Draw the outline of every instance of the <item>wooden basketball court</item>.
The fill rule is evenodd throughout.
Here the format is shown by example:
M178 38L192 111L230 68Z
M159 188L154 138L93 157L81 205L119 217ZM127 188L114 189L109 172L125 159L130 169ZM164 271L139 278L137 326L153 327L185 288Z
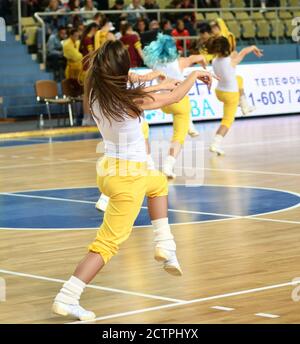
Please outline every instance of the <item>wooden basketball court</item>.
M205 196L197 198L197 189L186 189L189 206L180 201L181 193L177 191L178 198L172 199L174 212L178 212L176 222L171 226L177 242L178 257L184 273L182 277L174 277L167 274L153 258L152 231L148 224L138 226L120 251L95 279L81 298L83 307L95 311L98 323L300 323L300 304L297 300L297 285L292 280L300 276L300 116L280 116L236 121L224 145L226 153L225 157L217 157L208 152L207 147L218 123L214 122L196 124L201 134L196 140L203 140L205 144L204 174ZM38 138L27 138L2 141L0 148L0 218L0 254L1 258L0 271L1 282L6 284L6 301L0 301L0 323L68 323L76 321L71 318L62 318L51 313L52 301L63 281L69 278L78 262L86 252L87 246L95 236L96 228L76 228L77 217L73 228L68 227L72 217L70 211L83 204L81 221L88 220L90 211L100 226L101 216L94 208L94 203L97 199L94 189L91 198L77 199L65 192L61 197L59 193L32 193L50 189L75 191L81 188L94 188L96 175L95 163L99 156L95 151L99 138L75 139L66 140ZM151 139L169 139L171 131L171 126L151 127ZM198 202L216 211L203 211ZM172 184L184 184L184 178L179 177ZM171 186L173 198L178 189ZM247 212L239 212L241 205ZM40 228L46 220L47 228ZM203 215L216 217L202 219ZM292 202L288 207L286 202Z

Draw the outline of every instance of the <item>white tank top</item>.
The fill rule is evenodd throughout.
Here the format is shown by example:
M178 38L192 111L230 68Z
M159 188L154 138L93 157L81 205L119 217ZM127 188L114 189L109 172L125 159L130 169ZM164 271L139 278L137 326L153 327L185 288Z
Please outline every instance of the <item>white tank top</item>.
M179 59L177 59L172 62L171 62L164 64L156 64L154 65L153 70L164 72L167 76L169 78L171 78L182 81L185 79L179 65Z
M145 162L147 159L145 140L142 131L142 121L138 118L131 118L129 116L122 121L116 121L113 119L109 120L103 115L98 103L94 101L93 107L93 111L97 118L94 118L98 128L103 138L104 144L104 156L125 160L128 160L140 162Z
M235 68L231 65L231 60L230 56L226 57L220 57L213 59L212 64L214 72L220 79L216 88L217 89L221 91L232 92L238 92L238 84L236 78L236 72Z

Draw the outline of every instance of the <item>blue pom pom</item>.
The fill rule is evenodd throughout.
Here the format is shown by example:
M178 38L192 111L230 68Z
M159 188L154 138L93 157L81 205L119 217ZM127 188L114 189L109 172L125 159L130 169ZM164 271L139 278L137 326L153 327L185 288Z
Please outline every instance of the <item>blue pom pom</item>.
M157 40L152 42L147 46L143 49L144 59L144 63L150 68L154 67L156 63L157 64L164 64L175 61L179 56L176 46L175 41L171 36L159 33L157 39Z

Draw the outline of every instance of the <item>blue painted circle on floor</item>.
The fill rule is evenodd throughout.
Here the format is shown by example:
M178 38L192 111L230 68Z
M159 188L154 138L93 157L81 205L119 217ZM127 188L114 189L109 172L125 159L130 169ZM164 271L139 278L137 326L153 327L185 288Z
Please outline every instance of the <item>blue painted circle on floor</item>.
M95 187L46 190L5 194L0 194L0 227L4 228L47 229L64 229L97 228L101 223L103 215L95 209L94 204L99 196L99 190ZM279 190L243 187L213 186L207 185L195 187L189 187L182 185L170 185L169 200L169 215L170 223L189 223L205 221L219 220L234 216L248 216L282 210L299 205L300 199L299 195ZM146 209L142 208L134 226L150 225L150 220ZM146 207L146 201L142 205Z

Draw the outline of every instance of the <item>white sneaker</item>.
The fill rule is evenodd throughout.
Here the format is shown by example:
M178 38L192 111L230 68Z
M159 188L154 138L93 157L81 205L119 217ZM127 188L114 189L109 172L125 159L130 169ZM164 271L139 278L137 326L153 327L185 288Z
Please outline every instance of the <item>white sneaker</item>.
M155 249L155 253L154 257L156 261L161 262L163 262L163 267L165 271L172 275L176 276L180 276L182 275L182 271L178 262L176 255L176 251L168 250L157 247Z
M188 135L192 137L196 137L199 136L199 133L195 127L192 121L190 124L190 126L188 131Z
M84 308L79 305L72 305L59 302L55 301L52 306L52 311L56 314L64 316L68 316L70 315L82 321L95 320L96 316L93 312L85 310Z
M105 195L102 193L99 199L95 205L95 208L99 210L100 211L105 212L107 208L109 200L109 197Z
M212 143L209 147L210 152L216 153L218 153L216 154L221 156L225 155L225 153L223 149L217 144L216 143Z
M176 174L174 173L173 169L169 164L165 163L163 166L162 171L167 177L171 179L175 179L176 178Z
M244 116L247 115L252 112L255 111L256 108L254 107L249 106L249 105L245 96L241 96L240 99L239 105L241 108L242 113Z

